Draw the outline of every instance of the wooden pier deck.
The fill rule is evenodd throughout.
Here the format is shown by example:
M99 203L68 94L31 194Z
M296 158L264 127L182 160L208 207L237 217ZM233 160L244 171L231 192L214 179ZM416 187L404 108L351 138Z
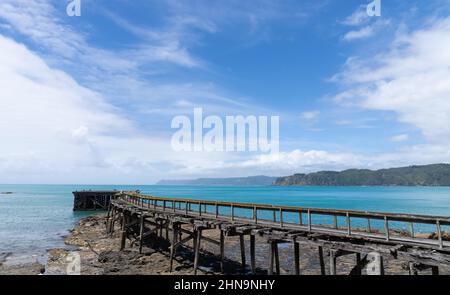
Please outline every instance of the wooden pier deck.
M361 274L363 269L367 274L384 274L383 258L393 258L408 261L411 275L417 273L417 269L431 269L433 274L439 274L439 266L450 265L450 242L444 240L442 227L450 225L450 217L406 214L279 206L257 204L154 197L127 192L117 192L112 198L108 207L106 227L108 233L112 233L117 228L116 223L120 222L121 238L121 249L125 248L127 238L138 244L141 252L146 238L155 232L162 236L164 229L171 246L171 262L179 246L192 240L194 255L194 274L199 267L200 243L204 241L219 246L219 258L223 267L226 236L239 236L242 268L248 266L245 254L245 241L247 236L250 243L250 270L256 272L255 258L256 236L264 237L270 247L267 264L267 274L280 274L278 245L282 243L293 243L294 273L300 275L300 253L302 245L315 246L319 257L321 273L325 274L325 255L329 258L329 274L336 274L337 257L347 255L355 255L355 265L349 274ZM437 239L426 238L416 233L414 228L421 225L434 226ZM220 237L217 241L202 235L203 230L220 230ZM399 231L390 225L394 223L408 224L409 232ZM383 224L383 229L375 228L377 222Z
M87 211L104 210L108 210L112 197L121 192L115 190L84 190L80 191L73 191L74 198L74 202L73 211ZM139 193L138 192L133 193Z

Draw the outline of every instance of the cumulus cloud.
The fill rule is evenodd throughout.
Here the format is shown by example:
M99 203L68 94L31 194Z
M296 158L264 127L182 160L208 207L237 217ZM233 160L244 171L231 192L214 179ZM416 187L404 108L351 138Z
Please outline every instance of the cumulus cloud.
M238 162L242 160L238 155L223 153L186 153L174 152L170 145L170 138L166 136L158 137L154 132L150 135L140 129L118 109L108 103L101 94L79 84L67 73L49 66L42 58L22 44L0 35L0 88L2 92L0 103L0 133L3 141L0 147L0 175L2 182L13 183L137 183L141 184L152 183L162 177L179 176L203 175L209 171L216 174L227 163Z
M450 137L450 83L450 51L442 49L450 46L450 18L436 20L430 25L422 29L408 33L400 34L392 44L389 51L367 59L359 58L352 58L347 62L345 70L334 78L347 88L335 96L336 101L355 104L366 109L389 111L394 112L400 122L407 123L419 128L428 140L436 142L448 142Z

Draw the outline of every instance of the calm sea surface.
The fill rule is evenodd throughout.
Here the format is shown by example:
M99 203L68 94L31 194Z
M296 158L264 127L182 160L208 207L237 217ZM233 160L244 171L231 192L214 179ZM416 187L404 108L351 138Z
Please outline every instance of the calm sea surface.
M63 238L74 225L77 220L92 213L72 212L73 199L72 190L95 189L139 190L143 193L157 196L178 197L224 201L259 203L293 206L391 212L426 214L433 215L450 216L450 187L276 187L264 186L242 187L180 186L123 186L63 185L0 185L0 192L14 192L10 195L0 195L0 259L7 253L12 253L12 257L23 257L35 254L40 260L44 259L47 248L64 247ZM419 231L428 231L433 229L418 228Z

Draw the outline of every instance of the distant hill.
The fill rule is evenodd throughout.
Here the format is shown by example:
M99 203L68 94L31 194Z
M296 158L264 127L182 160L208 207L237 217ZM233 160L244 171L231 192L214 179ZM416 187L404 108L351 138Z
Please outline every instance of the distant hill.
M230 186L263 185L270 185L277 179L276 177L260 176L251 176L249 177L223 178L202 178L190 180L162 180L157 183L159 185L198 185L221 186Z
M434 165L414 166L376 170L355 169L351 169L339 172L331 171L324 171L307 174L296 174L291 176L281 177L277 178L272 185L281 186L364 186L450 186L450 164L432 164Z

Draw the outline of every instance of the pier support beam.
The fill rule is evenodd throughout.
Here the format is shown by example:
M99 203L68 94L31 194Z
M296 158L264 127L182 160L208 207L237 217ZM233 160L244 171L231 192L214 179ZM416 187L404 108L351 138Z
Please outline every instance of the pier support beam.
M172 237L170 251L170 263L169 272L172 272L173 268L173 261L175 254L176 256L176 251L178 244L178 239L179 225L176 223L172 223Z
M330 275L336 275L336 268L337 254L335 250L330 250L329 255L330 261Z
M194 275L198 274L197 273L199 260L199 255L201 244L202 233L202 229L196 229L194 232L194 245L195 243L194 252Z
M295 242L294 243L294 257L295 271L295 275L300 275L300 250L299 243Z
M362 274L360 264L361 266L362 261L361 260L361 255L360 253L356 253L356 259L355 257L356 262L356 266L354 275L360 275Z
M318 247L319 261L320 265L321 275L326 275L325 268L324 258L323 253L323 247L321 246Z
M409 275L418 275L418 272L416 268L415 267L413 262L409 262Z
M245 253L245 245L244 236L242 233L240 236L239 234L240 243L241 261L241 269L242 273L245 273L246 260Z
M275 273L279 275L280 273L279 255L278 252L278 243L275 241L271 241L270 244L271 248L270 255L269 272L269 275L273 275L274 273L273 271L274 265L275 263L275 269L276 269Z
M224 249L225 238L224 231L222 230L220 230L220 245L219 243L220 251L220 263L221 271L224 272L224 258L225 260Z
M251 234L253 235L250 235L250 254L251 266L251 270L253 274L256 274L256 248L255 235Z
M145 218L143 213L141 213L140 222L140 232L139 249L139 253L143 254L142 253L143 243L144 236L143 238L144 230L144 224Z
M126 216L124 211L122 214L121 235L121 240L120 247L120 251L124 250L126 242Z

